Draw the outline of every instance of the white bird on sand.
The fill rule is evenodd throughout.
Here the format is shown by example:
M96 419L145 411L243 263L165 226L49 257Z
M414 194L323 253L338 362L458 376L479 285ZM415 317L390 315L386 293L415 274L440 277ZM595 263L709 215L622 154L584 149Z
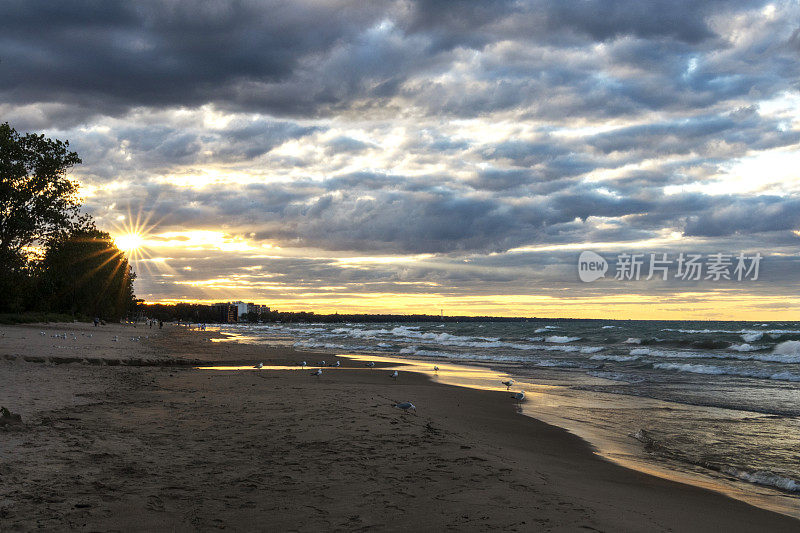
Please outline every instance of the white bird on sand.
M396 380L398 378L398 374L399 375L397 370L396 370L389 376L392 378Z
M433 369L436 373L437 372L439 371L439 367L435 365Z
M260 362L253 367L254 368L259 369L263 368L263 362Z
M408 401L404 401L406 402L399 403L394 405L393 407L401 409L405 412L408 412L408 410L412 409L416 412L416 408L413 403L412 403Z
M315 376L320 377L323 372L321 368L319 369L318 369L314 372L311 373L312 376Z
M307 363L306 361L302 361L300 364L301 367L304 368L306 367Z
M340 363L341 362L337 361L335 363L330 366L334 367L340 367Z
M512 394L512 398L513 398L518 401L520 401L524 400L525 396L525 395L524 391L522 391Z
M324 360L320 362L319 366L324 366L326 365L326 361Z
M375 363L373 362L369 362L365 364L366 367L373 368L375 365Z
M115 335L113 339L111 340L114 342L118 342L118 336Z
M509 390L512 385L514 384L514 380L512 379L510 379L506 381L502 381L501 383L507 386L507 390Z

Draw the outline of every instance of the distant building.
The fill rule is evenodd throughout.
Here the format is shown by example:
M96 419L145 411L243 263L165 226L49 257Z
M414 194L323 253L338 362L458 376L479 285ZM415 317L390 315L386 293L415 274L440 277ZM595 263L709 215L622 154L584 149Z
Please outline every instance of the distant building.
M248 313L254 313L260 316L266 314L270 312L270 307L253 303L248 303L247 306Z
M237 317L243 316L243 315L247 314L248 310L248 305L253 305L240 301L233 301L235 302L230 302L230 305L236 306L237 310Z
M231 303L216 303L211 306L214 316L219 323L230 323L238 321L238 307Z
M241 301L234 301L227 304L236 307L237 318L241 317L249 313L254 313L259 316L269 313L270 309L268 306L261 305L250 302L246 303Z

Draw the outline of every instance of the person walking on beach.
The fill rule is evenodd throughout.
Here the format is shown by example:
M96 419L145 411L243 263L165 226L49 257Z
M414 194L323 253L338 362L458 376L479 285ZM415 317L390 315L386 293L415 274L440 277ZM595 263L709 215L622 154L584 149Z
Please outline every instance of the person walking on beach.
M163 320L159 320L159 329L162 329L163 327Z

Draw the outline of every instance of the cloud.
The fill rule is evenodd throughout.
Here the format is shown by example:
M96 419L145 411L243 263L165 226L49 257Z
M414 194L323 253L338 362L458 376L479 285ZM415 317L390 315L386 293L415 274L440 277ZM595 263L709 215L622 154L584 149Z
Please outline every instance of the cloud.
M762 3L752 2L550 2L486 2L388 1L364 3L347 0L291 4L251 2L104 2L101 9L93 4L73 4L67 7L40 0L16 1L7 4L0 26L4 51L0 68L0 92L5 102L51 104L48 116L69 123L75 118L59 112L58 104L68 104L89 118L99 115L120 116L137 107L201 106L212 103L222 108L307 117L335 114L342 110L367 110L372 113L409 104L433 114L473 115L495 110L523 109L536 116L553 118L560 115L612 116L661 107L695 108L745 95L754 88L766 96L791 87L798 68L792 66L793 29L779 18L794 13L788 3L769 21L759 14ZM752 39L746 46L733 41L727 30L743 17L749 26L739 29ZM757 70L750 62L760 59Z
M800 227L800 198L792 197L759 196L754 198L740 197L727 197L719 198L706 210L702 213L689 218L685 230L686 234L692 236L701 236L720 237L742 232L747 233L757 233L795 230Z
M350 292L389 291L423 293L427 282L455 294L513 293L523 282L544 290L564 282L563 271L573 258L562 247L590 243L662 242L713 249L767 247L789 251L797 244L799 187L785 169L761 165L766 154L787 167L800 146L797 3L785 1L545 1L330 0L322 2L160 1L59 4L42 0L11 0L0 19L0 115L19 129L70 140L85 162L73 171L87 192L86 207L104 228L123 215L144 213L159 232L220 231L250 251L233 257L215 247L173 247L168 261L178 272L151 274L163 295L178 281L200 281L232 275L266 295L282 284L329 293L328 285L345 284ZM340 263L335 258L345 256L397 255L398 263ZM181 284L181 295L203 295L201 286Z

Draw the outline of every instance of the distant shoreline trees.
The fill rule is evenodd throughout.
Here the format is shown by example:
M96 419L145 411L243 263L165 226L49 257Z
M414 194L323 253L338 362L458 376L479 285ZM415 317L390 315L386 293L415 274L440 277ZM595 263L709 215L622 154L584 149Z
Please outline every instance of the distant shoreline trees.
M117 320L132 311L135 304L133 289L134 276L126 257L115 245L110 235L97 229L89 215L81 213L78 185L67 177L67 170L82 162L77 153L70 151L68 141L55 140L31 133L21 135L6 122L0 125L0 313L45 312Z
M432 322L438 323L445 322L526 322L531 321L544 322L562 319L554 319L527 317L462 316L448 316L420 314L320 314L313 312L300 311L296 312L283 312L275 310L271 310L262 314L248 313L240 317L238 321L254 323L258 322L307 323L349 323ZM138 308L139 312L145 316L166 321L180 321L196 323L216 323L219 319L218 313L209 305L186 303L165 304L155 303L141 303Z

